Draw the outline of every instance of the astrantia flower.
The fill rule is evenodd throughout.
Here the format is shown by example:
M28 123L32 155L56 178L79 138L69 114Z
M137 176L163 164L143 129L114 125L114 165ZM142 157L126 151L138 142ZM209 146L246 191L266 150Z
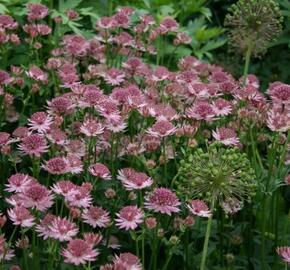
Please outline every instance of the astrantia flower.
M105 180L111 180L111 175L110 171L107 166L101 163L97 163L95 164L90 166L88 170L89 171L91 175L101 178Z
M122 183L127 190L134 190L143 189L152 185L153 184L153 180L148 176L144 173L138 172L135 170L131 168L125 168L120 170L119 169L117 179L121 180Z
M60 241L60 242L72 240L71 239L78 234L78 229L76 225L65 218L57 217L51 223L49 227L49 228L51 232L51 237Z
M172 135L176 131L176 127L173 124L163 117L160 117L154 125L153 123L153 126L147 130L147 133L153 136L159 137L161 138L166 137Z
M243 205L240 201L235 198L228 197L230 198L226 198L226 199L221 205L223 209L226 214L233 214L241 210L243 206Z
M89 224L94 228L98 227L103 228L107 228L110 223L110 218L109 213L100 207L91 206L90 208L84 209L82 216L83 219L85 223Z
M238 146L240 143L239 139L235 131L234 130L230 128L220 127L219 129L218 127L216 131L213 131L213 137L218 141L219 141L225 145L231 145Z
M69 169L69 165L67 160L65 158L61 157L56 157L44 162L46 163L42 165L42 168L51 174L54 174L59 175L67 173Z
M101 234L97 233L87 232L89 233L83 233L83 237L86 242L91 246L93 247L97 245L102 241L103 237Z
M9 208L7 212L10 219L13 223L14 225L18 225L22 227L32 227L34 224L34 218L31 214L26 208L21 206L18 206L11 209L10 210Z
M38 184L33 184L22 193L20 195L23 202L23 205L27 208L34 208L40 211L44 211L51 207L53 204L53 195L52 195L50 190L48 190L45 186Z
M213 102L213 106L212 106L214 113L218 116L224 116L229 115L232 111L232 107L231 102L221 98L219 98Z
M80 129L80 131L88 137L95 137L103 133L104 129L103 125L96 119L87 119L82 125Z
M15 255L14 256L14 252L13 250L8 248L4 236L1 235L0 238L0 261L7 260L11 260Z
M26 6L29 12L27 16L29 21L35 20L39 20L44 18L48 15L49 9L44 5L37 3L28 3Z
M83 164L82 160L75 155L71 154L66 157L66 158L68 165L68 171L72 174L80 174L83 170Z
M52 188L51 188L54 193L64 196L66 196L73 193L75 191L76 187L76 185L70 181L68 180L63 180L54 184Z
M28 136L24 138L23 138L19 146L19 150L25 154L27 155L39 157L44 153L47 152L48 148L47 143L44 137L40 135L34 134L32 134Z
M284 261L289 264L290 264L290 248L289 246L285 246L283 247L277 247L276 252L277 250L277 253L283 260Z
M57 217L51 214L46 214L44 218L42 219L38 225L36 225L36 229L35 229L38 233L38 235L43 237L44 241L45 240L51 237L52 237L52 233L51 228L52 223Z
M275 131L285 132L290 129L290 118L287 112L285 111L283 112L279 110L272 109L268 111L267 124L270 130Z
M172 215L170 214L178 212L181 210L177 207L181 204L178 199L175 193L174 193L170 190L166 188L157 188L153 190L153 192L148 195L144 204L147 209L152 210L155 212L159 212L163 214Z
M46 102L48 103L48 108L50 113L53 113L61 115L66 115L72 113L72 111L74 107L72 103L68 98L62 97L58 97L54 98L50 101Z
M39 133L44 134L49 130L52 123L52 118L49 116L44 112L37 112L33 114L32 114L30 118L28 120L28 125L30 130L36 131Z
M16 174L12 175L11 175L8 180L8 184L5 185L6 187L5 191L10 192L20 193L25 191L29 186L32 182L30 177L27 175L19 173Z
M128 253L122 253L118 256L116 255L113 261L114 263L114 269L138 270L142 270L142 266L139 258L131 253L127 252Z
M121 70L115 68L111 68L103 74L104 78L105 81L109 84L114 86L117 85L121 84L124 81L125 75Z
M200 101L195 103L194 103L192 107L188 108L186 111L186 115L187 117L192 119L199 120L212 121L214 118L216 114L215 113L212 105L206 101Z
M256 183L255 182L255 174L245 153L242 154L238 148L224 148L220 143L216 142L209 145L205 151L199 147L193 154L189 154L185 159L180 162L178 188L178 192L181 196L189 198L196 197L212 201L213 199L221 204L228 198L235 198L240 201L250 201L255 192Z
M285 84L277 82L272 84L271 84L267 92L270 96L273 101L278 103L285 104L290 104L290 85Z
M63 249L61 253L64 258L65 256L65 258L64 262L69 263L76 265L85 264L88 262L95 261L99 253L90 245L85 241L80 239L73 239L75 240L70 240L70 241L67 246L67 248Z
M81 207L85 208L89 207L92 201L92 198L90 194L90 190L89 190L84 186L77 187L79 186L77 186L74 191L75 192L66 195L65 198L65 199L68 203L70 207Z
M210 217L212 214L207 205L204 201L200 200L192 200L187 206L191 213L194 215L202 217Z
M118 218L115 219L116 223L116 226L120 228L120 229L131 230L129 229L133 230L137 228L138 224L142 223L144 215L141 209L136 206L125 206L116 214Z

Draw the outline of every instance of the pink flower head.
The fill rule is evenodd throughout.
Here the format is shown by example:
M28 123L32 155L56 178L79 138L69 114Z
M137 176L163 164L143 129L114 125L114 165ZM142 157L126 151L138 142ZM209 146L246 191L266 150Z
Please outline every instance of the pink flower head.
M101 28L102 29L110 29L116 27L117 23L113 17L109 17L103 16L105 17L101 17L97 22L97 27Z
M123 82L125 78L125 74L120 70L115 68L111 68L103 74L104 80L109 84L113 86L121 84Z
M236 133L233 129L224 127L220 127L215 131L213 131L213 136L216 140L221 142L225 145L229 146L231 145L238 146L240 143L239 139Z
M54 219L53 219L49 227L49 228L51 232L51 237L60 241L60 242L72 240L71 239L78 234L78 229L76 225L65 218L57 217Z
M243 205L243 203L236 198L234 197L228 197L222 202L221 206L226 214L234 214L242 209Z
M41 134L45 134L50 128L50 127L52 124L52 117L51 117L44 112L37 112L33 114L32 114L30 118L28 120L28 125L30 130L35 131L36 131Z
M51 158L51 159L45 162L46 163L42 165L42 168L51 174L54 174L59 175L67 173L69 170L69 165L67 160L63 157L54 157L56 158Z
M7 244L5 240L4 236L0 235L0 261L7 260L11 260L15 255L14 256L14 251L11 249L7 248Z
M102 235L98 233L93 233L89 232L87 233L83 233L83 237L86 242L91 246L93 247L97 245L102 241L103 237Z
M30 135L31 133L27 127L21 126L19 127L18 127L14 130L12 134L14 138L21 139L26 137ZM0 136L0 146L1 144L1 134Z
M17 28L18 26L18 24L11 16L7 15L0 15L0 28L12 30Z
M88 262L95 261L99 253L90 245L85 241L80 239L73 239L68 243L67 248L63 249L61 253L64 258L65 256L65 261L66 263L70 263L76 265L85 264Z
M286 111L282 112L279 110L272 109L268 111L267 124L270 130L275 131L285 132L290 129L290 119L288 114Z
M122 183L127 190L134 190L143 189L152 185L153 184L153 180L148 176L144 173L138 172L131 168L125 168L120 170L119 169L117 179L121 180Z
M179 32L178 34L177 32L177 35L173 42L175 46L176 45L185 44L190 44L192 40L192 39L187 33L183 32Z
M53 192L59 195L66 196L67 196L72 193L74 193L75 189L76 189L76 185L70 181L68 180L63 180L54 184L52 188L51 188Z
M53 195L52 195L50 190L48 190L45 186L38 184L33 184L22 193L20 195L22 202L23 200L23 205L27 208L34 208L40 211L45 211L53 205Z
M151 77L151 80L156 82L161 81L167 80L168 79L170 74L167 68L162 66L161 66L157 68L153 73Z
M77 185L76 187L74 191L75 192L70 193L65 196L65 199L68 203L70 207L88 208L91 204L92 200L92 198L90 194L90 190L83 184L83 185L79 187Z
M50 113L54 113L60 115L64 115L71 114L72 112L73 107L74 107L72 103L68 98L64 97L57 97L55 98L54 98L50 101L46 102L48 103L49 111Z
M42 81L41 82L46 84L48 81L48 75L45 73L38 67L34 65L32 66L31 66L27 73L28 76L34 80L38 81Z
M206 101L201 101L194 103L193 106L187 109L186 112L187 117L192 119L199 120L212 121L216 115L211 104Z
M289 246L286 246L282 247L277 247L276 251L277 253L283 260L284 261L289 264L290 264L290 248Z
M41 220L40 224L36 225L36 229L34 229L38 232L39 236L42 236L44 240L45 240L52 237L52 233L51 228L52 223L57 217L51 214L46 214L44 218Z
M219 98L213 102L213 107L212 107L215 114L215 115L220 116L224 116L229 115L232 111L232 107L231 102L221 98Z
M127 252L128 253L122 253L118 256L116 255L113 261L114 263L114 269L119 269L142 270L142 266L139 258L131 253Z
M170 189L164 188L157 188L145 198L146 200L144 204L147 209L152 210L155 212L159 212L163 214L172 215L170 214L178 212L181 210L177 207L181 204L178 199L175 193L173 193Z
M91 206L90 208L84 209L82 216L84 222L90 225L94 228L98 227L100 228L104 228L108 227L111 221L110 218L109 213L102 208L100 207Z
M67 140L65 145L64 147L68 154L73 154L79 157L81 157L85 156L86 152L86 150L85 143L83 141L79 140L75 139L77 140Z
M21 206L17 206L13 208L8 210L7 212L10 219L13 223L14 225L24 227L32 227L34 224L34 218L29 211L25 207Z
M68 172L70 172L72 174L80 174L83 170L83 163L81 159L75 155L71 154L67 156L66 159L68 163Z
M178 30L178 24L175 19L168 17L167 17L163 19L160 24L160 29L162 34L164 34L168 32L177 32Z
M6 184L6 187L5 191L10 192L21 193L25 191L29 186L32 182L31 178L27 175L19 173L17 173L15 174L10 176L8 180L8 184Z
M196 215L202 217L209 217L211 216L211 212L205 202L201 200L192 200L187 206L190 211L193 215Z
M161 138L167 137L174 134L176 130L176 127L169 121L164 117L159 117L159 119L157 119L157 121L152 127L147 130L147 133L153 136Z
M120 11L116 13L113 17L115 21L117 26L123 28L129 28L130 26L130 20L128 15L121 11Z
M47 152L48 148L47 143L44 137L40 135L36 134L32 134L22 139L20 144L19 146L19 150L23 153L27 155L39 157L44 153Z
M46 136L48 140L54 144L61 145L65 144L65 142L67 138L67 136L65 132L58 128L52 128L47 132Z
M80 131L88 137L95 137L103 133L104 129L103 125L96 119L87 119L82 125L80 129Z
M0 146L2 146L10 144L12 142L10 138L10 134L6 132L0 132Z
M290 85L285 84L278 82L271 84L267 92L270 96L273 101L278 103L285 104L290 104Z
M44 18L48 15L49 9L44 5L37 3L28 3L26 6L28 10L29 11L27 16L29 21L35 20L39 20Z
M84 56L87 52L89 48L89 44L84 37L77 35L68 35L64 37L64 43L66 51L71 55L76 56Z
M136 206L125 206L116 214L118 218L115 219L116 223L116 226L120 228L121 229L130 230L135 230L139 224L143 222L144 215L141 209Z
M91 175L101 178L105 180L111 180L111 175L110 171L107 166L101 163L97 163L95 164L90 166L88 170L89 171Z

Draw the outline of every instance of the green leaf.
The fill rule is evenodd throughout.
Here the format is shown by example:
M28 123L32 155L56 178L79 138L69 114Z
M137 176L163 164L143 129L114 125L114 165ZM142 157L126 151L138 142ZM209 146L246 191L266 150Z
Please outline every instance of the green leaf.
M64 12L68 9L73 9L77 7L82 1L83 0L66 0L68 1L63 0L59 0L59 10L60 12Z
M7 7L2 4L0 4L0 13L3 14L4 14L9 12L10 11L6 8Z

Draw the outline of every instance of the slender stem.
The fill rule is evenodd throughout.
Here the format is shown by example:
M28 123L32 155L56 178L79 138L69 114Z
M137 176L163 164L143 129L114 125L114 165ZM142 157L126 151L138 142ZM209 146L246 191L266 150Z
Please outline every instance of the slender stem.
M167 258L165 263L162 269L162 270L166 270L168 266L168 265L171 260L173 254L174 253L170 252L168 257Z
M252 48L250 45L246 53L245 64L244 68L243 81L243 86L247 85L246 84L247 77L249 70L250 60L251 58Z
M211 205L210 209L211 211L211 215L208 220L206 231L206 232L203 249L202 256L202 258L200 266L200 270L205 270L206 262L207 253L209 240L210 235L211 231L212 222L213 218L213 214L215 203L215 202L214 195L211 201Z

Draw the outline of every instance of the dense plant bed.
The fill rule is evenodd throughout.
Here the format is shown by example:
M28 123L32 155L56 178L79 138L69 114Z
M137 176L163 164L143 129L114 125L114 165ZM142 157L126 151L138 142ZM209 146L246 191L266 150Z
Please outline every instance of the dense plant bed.
M17 23L10 15L0 15L0 33L2 70L0 70L0 150L1 231L0 252L2 269L124 269L128 270L149 269L282 269L290 260L288 202L289 166L290 86L281 82L272 82L265 93L260 92L258 77L248 73L250 58L260 47L245 48L246 64L244 76L237 80L221 67L203 62L192 56L181 57L175 64L174 55L165 59L162 53L169 41L176 48L191 43L191 36L179 30L178 22L169 16L157 21L150 14L140 14L128 7L119 8L113 16L98 18L92 39L68 32L67 24L73 25L79 14L69 9L65 17L51 12L45 5L28 3L27 16ZM11 66L4 71L14 54L18 55Z

